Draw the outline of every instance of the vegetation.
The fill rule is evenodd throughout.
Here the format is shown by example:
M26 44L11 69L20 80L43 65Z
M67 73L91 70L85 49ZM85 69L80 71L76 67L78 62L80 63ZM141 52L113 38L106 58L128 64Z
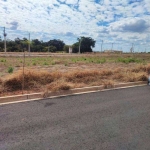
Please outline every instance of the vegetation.
M57 55L50 56L30 57L26 57L25 62L24 81L24 90L27 91L38 92L50 90L51 91L63 90L67 90L73 88L89 86L103 85L106 88L113 86L113 84L123 82L147 81L148 72L150 72L150 59L149 54L144 54L140 55L138 54L134 55L126 54L120 54L122 55L114 54L109 55L107 54L94 54L70 55L70 57L67 55L63 55L55 54ZM19 57L6 57L4 58L0 57L0 66L1 70L0 77L0 95L9 94L7 93L17 92L21 91L22 87L23 79L23 73L22 68L23 64L23 58Z
M13 67L9 67L8 69L8 73L13 73L14 68Z
M92 52L92 48L90 47L95 47L95 42L97 42L92 39L93 38L87 37L83 37L76 39L79 41L73 44L73 52L75 53L79 52L79 45L80 47L80 51L81 53L88 52Z
M147 72L150 71L150 65L146 66L137 67L133 70L134 69L123 69L119 68L112 70L102 69L104 70L76 70L63 73L59 71L55 71L51 72L44 71L30 70L26 69L24 73L24 89L27 90L40 89L46 87L45 91L46 90L56 91L59 90L67 90L71 88L88 86L99 85L103 85L106 87L112 85L117 81L122 82L146 81L147 79ZM4 80L1 80L2 84L1 93L5 92L21 90L22 86L22 81L23 75L21 70L9 76Z
M17 38L14 40L7 40L7 51L10 52L17 52L28 51L28 45L30 42L31 48L31 52L61 52L63 51L68 53L69 51L69 46L67 45L62 41L58 39L56 39L50 40L46 42L42 41L37 40L39 39L34 39L30 41L29 42L27 38L19 39L21 38ZM79 51L79 43L81 43L81 52L92 52L92 48L90 48L95 46L95 42L92 38L88 37L81 37L81 40L80 38L76 39L79 41L77 43L73 44L73 52L76 53ZM4 42L0 37L0 52L3 52L4 50Z
M128 57L130 58L124 58L120 57L119 59L118 57L118 62L122 62L128 64L128 63L132 63L136 62L137 63L141 63L141 60L136 58Z

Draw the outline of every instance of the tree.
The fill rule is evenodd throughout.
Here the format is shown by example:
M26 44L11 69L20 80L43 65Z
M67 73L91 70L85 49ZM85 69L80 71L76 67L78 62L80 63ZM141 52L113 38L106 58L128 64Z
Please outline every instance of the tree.
M54 46L49 46L49 52L56 52L57 50L58 49Z
M73 53L78 53L79 51L79 42L77 42L73 44L72 48L73 52L72 50Z
M95 45L96 41L90 37L80 37L82 38L77 38L78 42L74 43L73 46L73 52L75 53L79 52L79 44L80 46L80 51L81 53L88 52L92 52L92 48L96 46Z
M65 45L63 49L63 51L66 51L64 52L69 53L69 45Z
M37 40L39 39L34 39L31 41L35 44L33 45L41 45L41 41Z
M0 36L0 52L2 52L4 48L4 43L1 38Z
M30 43L31 49L34 52L45 52L49 50L51 52L63 51L63 48L65 44L63 41L54 39L55 40L51 40L47 42L44 42L37 39L34 39L30 41L26 38L21 39L19 37L15 38L15 40L7 40L7 51L16 52L28 51L28 46ZM0 50L1 52L4 51L4 42L1 38L0 36Z
M19 50L15 42L16 41L8 40L7 43L7 50L8 52L12 52L19 51Z
M38 40L39 39L33 39L31 43L32 43L31 47L32 51L37 52L45 51L44 50L43 42Z
M54 39L55 40L51 40L47 42L48 46L52 46L56 47L57 51L63 51L63 49L64 45L65 45L63 41Z

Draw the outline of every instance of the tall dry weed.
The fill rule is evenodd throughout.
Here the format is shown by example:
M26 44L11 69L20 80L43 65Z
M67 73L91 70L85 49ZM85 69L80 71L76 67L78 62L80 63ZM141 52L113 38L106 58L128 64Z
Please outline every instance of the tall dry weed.
M25 70L24 73L24 87L25 89L29 89L35 87L39 87L41 85L45 85L52 82L57 79L61 77L61 74L57 72L51 73L44 71L27 70ZM22 71L18 71L17 73L13 74L12 75L7 77L4 81L3 83L4 87L8 90L12 90L12 91L16 90L20 90L22 87L23 79L23 75Z
M114 82L111 80L107 80L103 82L103 85L105 89L114 87Z
M44 90L44 88L47 88L47 90L54 91L64 90L68 90L71 88L81 87L99 85L104 85L105 88L112 87L114 84L114 82L128 82L143 81L147 81L147 73L150 73L150 65L144 66L146 65L140 65L133 68L126 69L122 68L117 68L113 70L106 69L100 70L77 70L66 72L61 72L55 71L51 72L34 70L26 70L25 68L24 75L24 89L27 90L34 89L38 88ZM15 91L20 90L22 89L23 79L23 75L22 70L10 75L6 78L3 81L0 77L0 85L1 83L0 91Z
M106 70L101 70L100 73L101 76L109 76L113 74L113 71L105 69Z
M2 82L3 82L1 78L0 79L0 84L2 84Z
M147 81L147 76L145 72L136 73L132 72L129 72L124 76L123 81L127 82L131 82L142 81Z
M83 71L79 71L75 70L76 71L69 72L65 74L66 81L76 83L87 83L91 81L93 81L91 82L95 81L97 76L99 76L99 71L95 71L93 70L91 71L87 70Z
M149 75L150 73L150 63L148 66L147 64L146 71Z
M67 82L63 80L59 80L54 82L53 82L48 85L47 86L47 90L51 91L55 91L68 90L72 88L74 86L72 84Z
M129 71L137 73L140 72L146 72L147 68L147 66L143 65L139 65L134 68L130 69L127 70Z

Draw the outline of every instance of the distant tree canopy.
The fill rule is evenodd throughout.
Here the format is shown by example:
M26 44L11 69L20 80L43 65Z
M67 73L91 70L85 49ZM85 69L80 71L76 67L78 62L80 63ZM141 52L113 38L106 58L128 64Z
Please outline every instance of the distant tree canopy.
M48 44L48 46L52 46L56 47L56 51L63 51L63 48L65 44L63 41L54 39L55 40L51 40L47 42Z
M63 49L65 45L65 43L63 41L55 39L51 40L47 41L49 42L44 42L37 39L34 39L30 41L31 48L31 52L45 52L47 51L52 52L63 51ZM16 40L7 40L7 51L10 52L19 52L26 51L28 50L28 46L29 42L27 38L25 38L21 39L17 37L17 38L14 39ZM0 36L0 50L1 52L4 51L4 42L1 38Z
M69 48L70 46L69 45L65 45L63 49L64 52L69 53Z
M79 44L80 46L80 51L81 53L88 52L92 52L92 48L95 47L95 43L97 42L90 37L83 37L76 39L79 41L73 44L73 52L75 53L79 52Z
M26 38L21 39L17 37L13 40L7 40L7 51L10 52L17 52L28 51L28 46L29 42L30 42L31 49L29 50L32 52L55 52L64 51L68 53L69 51L69 45L64 45L66 44L62 41L58 39L48 40L50 41L45 42L41 41L38 39L34 39L30 41L28 41L28 39ZM95 42L92 38L88 37L80 37L82 38L78 38L76 43L74 43L72 47L73 51L73 53L75 53L79 52L79 44L80 46L80 51L81 53L88 52L92 52L92 47L95 47ZM0 36L0 50L1 52L4 51L4 41L3 41Z

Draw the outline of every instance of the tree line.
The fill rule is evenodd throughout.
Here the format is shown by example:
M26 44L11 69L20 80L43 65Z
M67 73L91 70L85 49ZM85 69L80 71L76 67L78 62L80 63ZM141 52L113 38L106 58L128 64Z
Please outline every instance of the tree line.
M72 51L73 53L77 53L79 52L79 48L80 46L80 51L81 53L88 52L92 52L92 48L95 47L95 42L97 42L90 37L79 37L81 38L77 38L77 42L75 43L71 46L65 44L62 40L56 39L50 40L46 42L38 40L39 39L34 39L30 41L29 42L27 38L19 39L21 38L16 38L13 40L7 40L7 52L17 52L28 51L28 46L30 43L30 51L33 52L67 52L68 54L69 50L69 47L72 47ZM0 37L0 52L4 52L4 42Z

